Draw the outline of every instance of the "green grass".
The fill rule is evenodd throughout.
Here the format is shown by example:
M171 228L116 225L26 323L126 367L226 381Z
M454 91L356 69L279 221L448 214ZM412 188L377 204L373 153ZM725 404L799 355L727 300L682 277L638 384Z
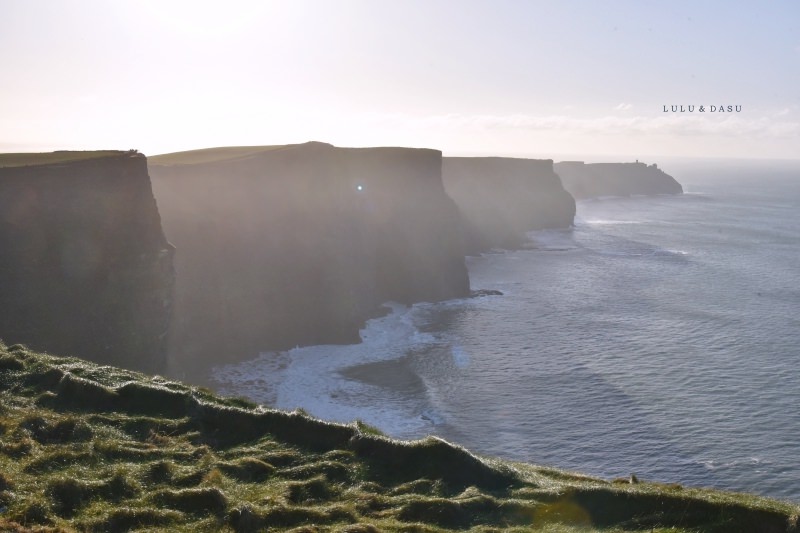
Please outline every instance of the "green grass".
M572 532L597 531L709 532L796 531L799 506L748 495L651 483L616 483L559 470L477 457L464 449L434 438L411 442L393 441L361 422L341 426L314 419L301 412L283 413L240 400L220 398L204 389L84 361L35 353L20 345L0 346L0 524L1 531L225 531L230 532L285 531L523 531Z
M282 149L294 145L275 145L271 146L245 146L223 147L200 149L157 155L148 157L149 164L154 165L178 165L199 164L243 158L260 153Z
M59 151L40 153L4 153L0 154L0 167L36 166L40 165L55 164L85 160L119 156L129 152L112 150L99 150L97 151Z

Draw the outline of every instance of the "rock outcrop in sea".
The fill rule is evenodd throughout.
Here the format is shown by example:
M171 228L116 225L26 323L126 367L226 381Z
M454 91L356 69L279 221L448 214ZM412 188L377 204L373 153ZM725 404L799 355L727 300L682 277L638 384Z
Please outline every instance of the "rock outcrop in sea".
M49 154L0 154L0 338L7 343L24 343L35 349L65 355L76 355L96 362L153 372L164 371L166 333L170 319L174 276L171 247L163 234L144 155L134 152L57 152Z
M658 168L656 164L648 165L640 162L630 163L593 163L589 164L579 161L566 161L554 164L556 173L560 176L564 187L577 199L595 198L609 196L653 195L658 194L679 194L683 192L682 187L675 179Z
M534 230L568 227L572 225L575 212L575 201L564 188L553 168L553 161L515 158L491 157L444 157L443 176L446 191L456 201L464 221L467 252L473 254L493 248L519 248L526 240L526 232Z
M459 217L455 203L445 194L441 174L442 154L437 150L398 148L342 148L316 142L299 145L210 149L151 157L150 170L167 237L176 247L177 282L173 324L170 332L169 351L176 371L184 371L198 364L253 357L260 351L285 349L300 345L359 342L359 330L387 299L403 303L441 300L470 294Z

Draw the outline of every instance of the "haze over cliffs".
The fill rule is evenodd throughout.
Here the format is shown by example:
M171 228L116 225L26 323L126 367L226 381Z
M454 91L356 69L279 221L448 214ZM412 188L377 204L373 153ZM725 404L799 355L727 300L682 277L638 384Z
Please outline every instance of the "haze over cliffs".
M527 231L554 228L564 228L572 225L575 212L575 201L563 187L559 178L553 171L553 160L542 160L495 157L445 157L443 161L443 177L446 191L455 201L463 217L468 253L475 253L493 248L516 248L525 242Z
M656 164L648 165L639 162L631 163L593 163L589 164L579 161L567 161L554 164L555 170L560 177L565 189L569 191L576 199L596 198L606 196L618 196L668 194L679 194L683 192L681 185L671 176L659 169Z
M7 343L24 343L35 349L153 372L162 371L165 361L165 335L169 324L173 282L172 251L163 234L143 154L129 152L57 152L50 154L0 154L0 337Z
M199 361L207 363L257 355L259 350L284 349L300 345L358 342L358 329L387 299L405 303L446 299L469 294L458 208L445 193L441 177L441 153L434 150L399 148L344 149L317 142L300 145L211 149L152 157L149 166L166 234L176 248L177 279L174 317L169 340L169 356L179 370Z
M157 156L148 161L136 152L65 152L0 155L0 302L0 337L7 342L152 372L164 371L167 352L174 370L185 370L300 345L359 342L359 328L389 299L406 304L466 296L470 287L463 255L495 248L515 248L524 244L527 231L571 226L576 204L554 171L553 161L491 157L443 159L439 150L403 148L341 148L314 142L301 145L215 148ZM565 184L578 197L681 192L680 185L653 165L556 163Z

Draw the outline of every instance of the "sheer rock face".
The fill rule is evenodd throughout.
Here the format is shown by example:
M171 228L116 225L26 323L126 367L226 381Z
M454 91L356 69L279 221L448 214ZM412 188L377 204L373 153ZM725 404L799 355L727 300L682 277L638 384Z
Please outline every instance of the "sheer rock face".
M555 163L555 170L561 178L565 188L577 199L597 198L607 196L620 196L666 194L679 194L683 192L681 185L671 176L659 169L656 164L648 165L639 162L631 163L597 163L587 164L578 160Z
M476 253L493 248L517 248L526 241L526 232L534 230L571 227L575 212L575 201L563 187L559 178L553 171L553 160L541 160L494 157L446 157L443 161L443 177L446 191L456 201L463 218L468 253Z
M63 355L74 355L102 363L153 372L163 371L165 364L166 333L170 319L173 283L172 248L165 239L147 171L146 157L134 152L119 152L95 158L24 166L0 167L0 337L6 344L23 343L35 349Z
M433 301L468 295L469 287L457 208L443 190L440 151L399 148L342 149L318 142L299 145L242 149L219 149L214 157L172 154L151 160L150 169L167 236L176 247L176 300L169 352L174 372L190 371L192 363L206 364L256 356L259 351L284 349L300 345L359 342L359 330L387 299L405 303Z

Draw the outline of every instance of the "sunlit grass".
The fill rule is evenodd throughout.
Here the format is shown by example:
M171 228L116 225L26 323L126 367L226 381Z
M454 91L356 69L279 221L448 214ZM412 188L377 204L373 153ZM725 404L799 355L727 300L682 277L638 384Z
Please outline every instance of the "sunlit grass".
M34 166L35 165L54 164L116 156L128 153L123 151L110 150L102 151L61 151L38 153L0 153L0 167Z
M1 531L227 531L246 532L302 529L298 531L526 531L570 532L587 531L654 531L661 532L718 531L789 531L797 525L798 506L753 496L648 483L616 483L550 468L481 458L436 438L410 442L392 441L361 421L348 425L326 423L299 412L287 413L266 409L242 400L218 398L208 391L155 377L73 359L37 354L17 345L7 348L0 344L0 517Z
M273 146L247 146L229 147L209 148L186 151L157 155L148 157L149 164L154 165L174 165L199 164L240 158L264 152L285 148L285 145L275 145Z

